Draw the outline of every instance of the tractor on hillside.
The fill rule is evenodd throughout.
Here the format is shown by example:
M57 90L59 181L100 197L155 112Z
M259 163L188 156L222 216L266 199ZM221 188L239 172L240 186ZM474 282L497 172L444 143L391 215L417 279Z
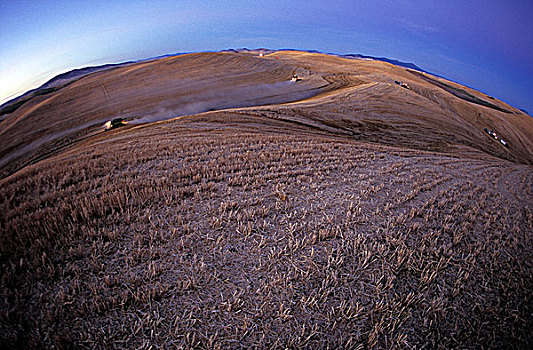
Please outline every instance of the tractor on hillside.
M411 89L409 85L407 83L400 81L395 81L396 84L401 86L401 87L405 88L409 90Z
M484 131L491 137L497 141L499 141L504 147L509 148L509 144L503 139L495 132L486 128L484 128Z
M109 121L104 124L104 131L106 131L120 127L125 125L128 123L122 118L116 118Z

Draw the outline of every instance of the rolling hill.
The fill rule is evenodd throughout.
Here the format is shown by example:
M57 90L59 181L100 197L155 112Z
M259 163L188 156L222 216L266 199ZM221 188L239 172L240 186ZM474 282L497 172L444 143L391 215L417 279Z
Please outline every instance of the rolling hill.
M0 121L0 254L2 294L0 301L0 342L10 347L161 348L428 348L528 348L532 344L533 206L533 119L518 109L482 93L427 73L381 61L297 51L268 51L260 58L255 50L213 53L194 53L120 65L78 76L41 94L32 95ZM101 124L118 116L127 120L128 125L104 132ZM300 81L289 81L295 73ZM483 129L496 133L497 140Z

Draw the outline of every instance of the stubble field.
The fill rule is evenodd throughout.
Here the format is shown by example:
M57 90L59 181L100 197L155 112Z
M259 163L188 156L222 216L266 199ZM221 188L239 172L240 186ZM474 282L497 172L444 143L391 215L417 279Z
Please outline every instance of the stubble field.
M380 92L399 101L412 92L381 83L368 85L336 76L328 79L346 89L297 103L209 112L155 123L130 126L86 137L0 180L0 254L2 294L0 300L0 343L15 348L342 348L528 348L532 342L532 290L533 175L525 130L507 129L526 145L505 150L467 123L454 134L448 129L430 129L433 118L443 125L461 125L456 113L447 119L441 106L422 120L423 110L430 102L455 107L454 113L474 108L453 98L416 90L431 97L411 106L381 103L384 97L370 98ZM481 109L481 113L501 119L504 112Z

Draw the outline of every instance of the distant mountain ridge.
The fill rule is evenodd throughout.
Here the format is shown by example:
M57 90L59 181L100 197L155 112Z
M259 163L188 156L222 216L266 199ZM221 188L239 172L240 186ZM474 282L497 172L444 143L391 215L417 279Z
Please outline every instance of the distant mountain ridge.
M367 59L385 62L390 63L394 65L419 71L435 75L435 74L427 71L419 67L413 63L400 61L395 59L391 59L384 57L379 57L371 56L360 54L339 54L328 52L324 52L316 50L285 49L274 50L265 48L254 49L243 48L239 49L229 49L224 51L233 52L241 52L258 51L262 51L266 53L272 53L278 51L298 51L312 53L324 54L343 58L352 59Z
M384 57L378 57L370 56L359 54L348 54L344 55L337 55L337 56L345 58L368 59L390 63L394 65L419 71L435 75L435 74L427 71L419 67L413 63L405 62L393 59L391 59Z

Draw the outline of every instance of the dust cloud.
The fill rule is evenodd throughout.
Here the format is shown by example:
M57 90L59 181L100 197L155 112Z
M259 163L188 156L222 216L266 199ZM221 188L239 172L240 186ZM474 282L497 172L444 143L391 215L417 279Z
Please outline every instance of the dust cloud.
M129 124L141 124L165 120L186 115L191 115L214 110L219 110L231 108L238 108L298 101L316 95L319 91L299 82L295 83L290 81L282 81L270 84L241 85L224 88L219 87L215 90L206 90L191 96L187 100L175 107L171 108L162 108L149 115L135 119L129 121Z

